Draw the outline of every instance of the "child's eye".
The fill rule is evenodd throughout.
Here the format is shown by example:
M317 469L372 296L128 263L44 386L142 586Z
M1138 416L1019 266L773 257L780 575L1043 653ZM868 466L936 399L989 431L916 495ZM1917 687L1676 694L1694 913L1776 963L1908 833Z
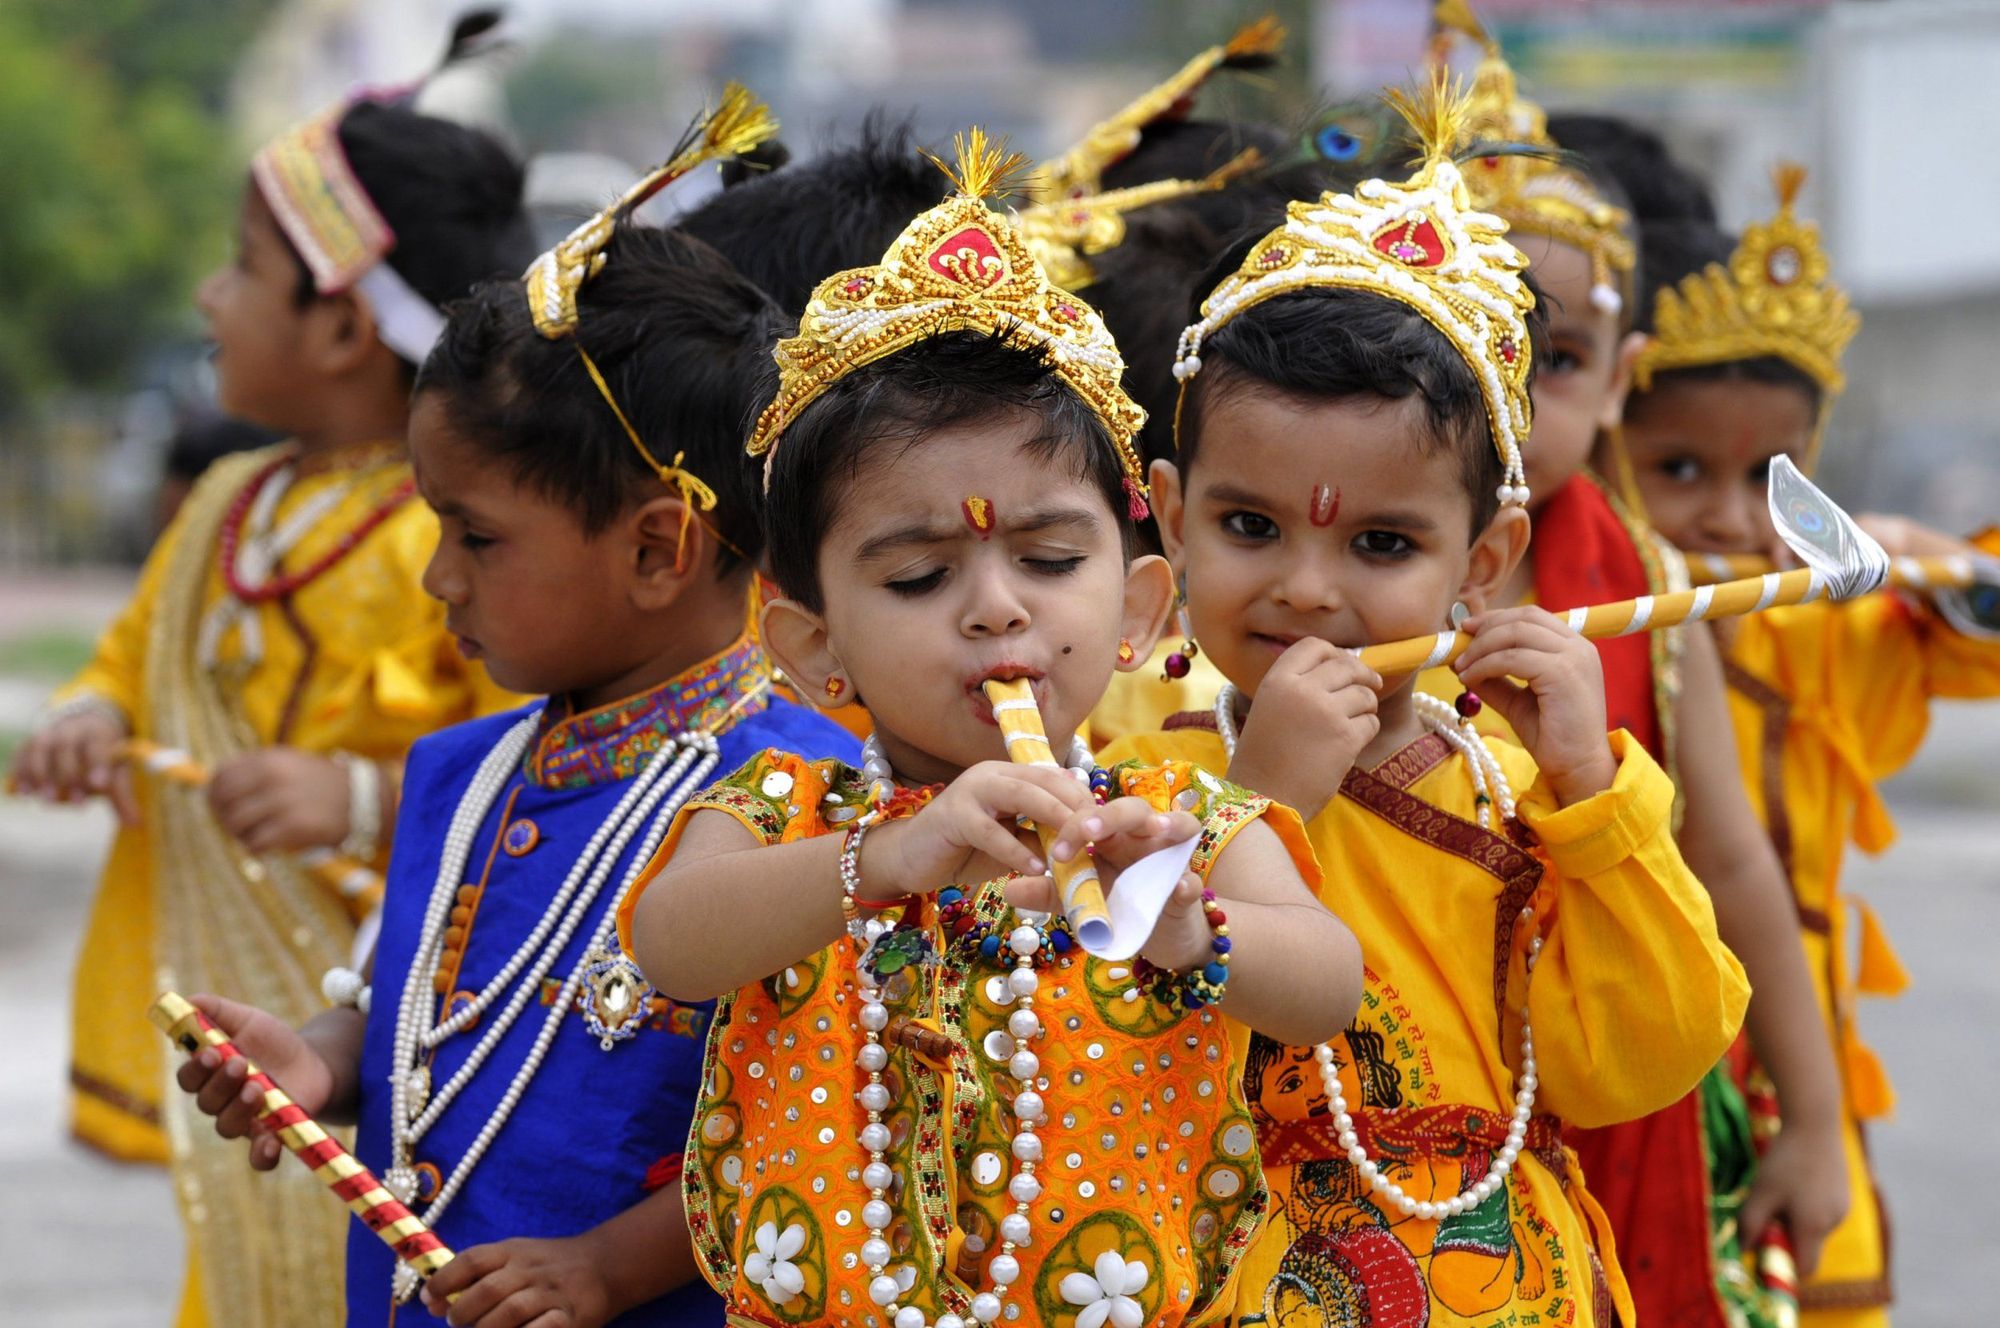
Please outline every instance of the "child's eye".
M1692 483L1701 478L1701 464L1690 457L1670 457L1659 464L1658 469L1671 482L1685 484Z
M1391 531L1374 530L1361 532L1356 538L1353 545L1362 553L1372 557L1399 557L1414 552L1416 547L1405 535Z
M465 530L459 537L458 542L460 546L470 552L477 552L490 546L495 542L493 538L477 534L470 530Z
M904 597L915 597L925 594L941 585L945 575L945 569L940 567L918 576L887 582L886 586L891 592Z
M1543 369L1544 373L1567 374L1576 372L1583 367L1583 360L1573 352L1560 348L1552 348L1544 358Z
M1266 516L1257 513L1240 511L1230 513L1223 518L1222 525L1226 532L1250 540L1268 540L1276 537L1278 530L1276 523Z
M1767 489L1771 462L1771 458L1767 458L1751 468L1747 477L1752 485L1760 490Z
M1073 555L1065 557L1044 559L1029 558L1024 560L1029 567L1039 574L1051 576L1062 576L1074 572L1084 560L1083 555Z

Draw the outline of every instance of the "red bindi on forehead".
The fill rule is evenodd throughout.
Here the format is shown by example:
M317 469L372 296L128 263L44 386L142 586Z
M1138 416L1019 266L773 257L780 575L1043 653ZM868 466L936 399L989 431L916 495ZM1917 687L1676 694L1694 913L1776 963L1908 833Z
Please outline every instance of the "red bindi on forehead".
M1319 483L1313 490L1309 511L1309 520L1313 526L1323 528L1331 525L1337 517L1342 494L1338 487Z
M961 511L969 527L983 539L990 537L997 520L996 510L991 500L977 495L971 495L962 500Z

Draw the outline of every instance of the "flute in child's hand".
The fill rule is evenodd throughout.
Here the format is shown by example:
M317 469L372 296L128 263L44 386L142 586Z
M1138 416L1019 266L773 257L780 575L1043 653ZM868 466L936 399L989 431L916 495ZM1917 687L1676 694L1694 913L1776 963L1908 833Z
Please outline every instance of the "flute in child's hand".
M1891 558L1888 587L1920 591L1965 589L1977 586L2000 587L2000 560L1973 554ZM1777 569L1771 559L1757 555L1697 553L1684 553L1692 581L1697 585L1760 577Z
M1086 856L1063 863L1055 862L1050 851L1057 828L1038 824L1036 828L1063 906L1064 915L1083 947L1094 954L1110 941L1112 924L1098 873ZM1061 768L1053 755L1028 679L991 679L982 684L1013 763Z
M380 903L385 889L382 877L364 864L326 847L316 847L290 855L298 865L364 913L375 909ZM158 778L191 788L206 788L212 773L188 753L138 738L119 744L119 756Z
M256 1118L274 1129L285 1146L304 1163L418 1276L428 1279L455 1256L449 1248L369 1171L248 1059L210 1019L177 992L163 992L148 1010L148 1019L192 1057L205 1046L214 1048L224 1060L245 1059L246 1081L256 1086L263 1096Z
M1575 632L1591 639L1615 637L1808 602L1823 597L1845 599L1877 590L1888 577L1891 561L1883 548L1781 455L1772 460L1768 501L1778 533L1805 565L1783 573L1775 572L1672 593L1572 609L1560 615ZM1469 635L1448 629L1435 635L1365 647L1358 652L1361 662L1384 676L1405 674L1452 662L1471 644Z

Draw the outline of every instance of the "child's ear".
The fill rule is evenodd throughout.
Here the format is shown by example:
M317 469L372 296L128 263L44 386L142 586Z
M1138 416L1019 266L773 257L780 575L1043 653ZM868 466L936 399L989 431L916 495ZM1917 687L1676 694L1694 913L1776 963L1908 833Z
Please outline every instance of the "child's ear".
M1646 333L1634 331L1626 334L1618 343L1611 379L1596 424L1601 431L1609 431L1620 426L1633 381L1633 371L1638 357L1650 340Z
M1144 555L1133 560L1126 572L1123 614L1120 627L1121 637L1132 646L1132 659L1116 666L1127 672L1145 667L1174 607L1174 573L1166 559L1156 555Z
M375 315L367 302L350 291L317 297L314 313L315 333L312 342L312 352L321 371L330 377L351 374L380 350L387 350L379 340Z
M708 575L716 553L716 541L705 523L694 519L687 501L675 492L651 499L623 520L631 547L629 563L632 570L631 599L635 608L653 613L673 605L696 577Z
M768 655L798 690L816 706L826 708L845 704L854 699L854 689L830 650L825 619L794 599L778 598L765 602L759 617L760 638ZM839 687L829 688L828 683L837 676L841 679Z
M1501 592L1527 551L1531 532L1531 520L1525 508L1503 504L1471 546L1468 569L1455 597L1471 612L1476 614L1498 606Z
M1182 477L1175 463L1163 459L1152 461L1148 473L1151 505L1164 552L1175 575L1184 573L1185 532L1184 527L1186 494L1182 486Z

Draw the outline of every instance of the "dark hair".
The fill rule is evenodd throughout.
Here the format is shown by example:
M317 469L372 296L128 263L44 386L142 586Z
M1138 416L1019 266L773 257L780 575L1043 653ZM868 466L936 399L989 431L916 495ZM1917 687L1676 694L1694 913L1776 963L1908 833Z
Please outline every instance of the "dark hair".
M1691 221L1650 223L1643 228L1641 267L1649 275L1636 324L1641 331L1653 332L1658 293L1715 263L1727 269L1737 242L1736 237L1710 224ZM1808 374L1781 356L1768 355L1658 371L1652 378L1653 388L1677 381L1745 381L1793 387L1805 393L1815 414L1820 407L1822 394L1819 384ZM1631 397L1636 405L1646 394L1635 387Z
M802 163L787 164L715 194L678 221L682 230L714 246L795 320L803 312L813 290L821 280L845 269L875 263L914 217L943 200L951 185L916 149L908 121L893 121L879 108L865 118L858 140Z
M519 281L487 281L453 309L445 333L424 366L415 390L440 392L454 430L509 468L518 481L570 509L588 534L600 532L629 507L664 491L581 363L579 346L594 360L626 418L662 464L685 451L684 467L714 489L719 505L703 517L751 561L761 549L756 473L741 447L751 419L767 394L770 347L782 321L771 301L705 244L672 230L620 224L605 249L606 266L579 294L580 323L573 338L547 339L536 331ZM718 576L733 572L744 563L725 547L716 555Z
M184 422L171 437L164 460L164 479L191 481L198 478L216 461L225 456L270 445L280 441L283 435L253 423L223 415L204 415Z
M1371 397L1394 400L1420 397L1425 410L1427 454L1449 449L1458 455L1461 477L1472 504L1471 536L1483 529L1498 509L1497 489L1504 477L1479 383L1457 348L1414 308L1373 292L1333 287L1295 291L1255 304L1206 338L1201 348L1202 370L1188 387L1179 424L1178 463L1185 476L1198 456L1205 413L1219 396L1266 387L1293 398L1331 400ZM1237 268L1252 244L1233 246L1201 285L1209 290ZM1530 316L1530 341L1543 339L1539 311Z
M905 449L920 445L926 436L970 421L1012 414L1034 419L1039 427L1025 447L1037 459L1069 458L1077 474L1099 490L1119 528L1124 551L1130 557L1133 535L1124 486L1125 475L1106 426L1091 406L1054 372L1043 353L1009 344L996 335L967 331L934 337L848 373L798 415L779 440L763 508L771 574L785 595L816 611L823 606L819 567L821 547L864 465L882 445Z
M387 263L414 291L441 309L486 279L518 275L536 255L532 231L523 204L524 168L498 141L486 132L395 104L359 100L345 112L338 126L339 142L364 190L396 236ZM294 251L300 274L296 300L302 307L317 296L312 276Z
M1548 136L1566 151L1582 155L1619 184L1641 226L1654 222L1699 222L1714 226L1718 220L1715 204L1707 184L1698 174L1674 158L1659 135L1618 116L1570 111L1547 116Z

